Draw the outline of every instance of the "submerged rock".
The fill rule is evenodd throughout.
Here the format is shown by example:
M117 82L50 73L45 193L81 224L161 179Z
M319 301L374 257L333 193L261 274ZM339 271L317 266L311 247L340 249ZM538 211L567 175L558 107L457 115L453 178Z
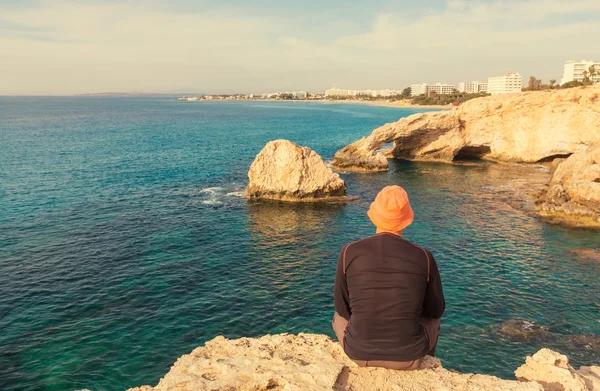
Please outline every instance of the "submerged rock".
M575 255L579 258L586 261L596 262L600 262L600 249L582 248L580 249L575 249L568 251L571 253Z
M541 195L539 206L541 215L550 218L550 220L576 226L595 227L600 228L600 143L589 147L585 150L574 154L557 166L552 176L548 190Z
M301 147L288 140L276 140L268 143L256 157L250 168L248 175L249 181L247 188L247 197L253 199L261 198L291 201L315 201L344 199L347 187L342 179L327 166L319 155L308 147Z
M450 111L415 114L374 130L372 134L338 151L334 159L334 166L345 170L378 171L387 169L387 159L380 150L386 143L394 142L394 147L385 152L388 156L406 160L451 162L456 160L483 159L512 162L542 162L565 157L582 150L600 140L600 85L597 86L491 96L468 101L455 110Z
M233 340L218 337L177 360L168 374L161 379L158 385L133 388L128 391L190 391L195 390L261 391L272 390L319 391L344 390L362 391L383 390L486 390L543 391L540 383L503 380L493 376L464 374L444 369L438 359L426 357L420 369L415 371L400 371L378 368L360 368L345 355L340 345L325 335L309 334L290 335L280 334L255 338L244 338Z
M551 334L546 327L539 325L532 321L524 319L510 319L500 324L497 329L496 332L501 335L507 337L517 340L526 340L534 338L547 336Z
M569 343L579 348L589 351L593 350L600 351L600 335L583 334L581 335L576 335L568 336Z
M568 351L572 359L580 362L589 360L596 361L600 360L600 335L588 334L571 335L552 331L546 326L540 325L531 320L521 319L511 319L499 324L493 325L490 329L491 333L496 334L516 342L528 341L525 343L534 343L538 346L546 346L561 351Z

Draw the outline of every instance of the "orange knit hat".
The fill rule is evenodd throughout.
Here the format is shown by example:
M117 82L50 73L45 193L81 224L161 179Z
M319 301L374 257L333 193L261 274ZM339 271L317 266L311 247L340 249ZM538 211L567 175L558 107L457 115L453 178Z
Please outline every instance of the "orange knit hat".
M408 196L405 190L399 186L386 186L378 193L367 214L374 225L381 230L385 231L396 232L401 231L410 225L414 219L414 213L409 202Z

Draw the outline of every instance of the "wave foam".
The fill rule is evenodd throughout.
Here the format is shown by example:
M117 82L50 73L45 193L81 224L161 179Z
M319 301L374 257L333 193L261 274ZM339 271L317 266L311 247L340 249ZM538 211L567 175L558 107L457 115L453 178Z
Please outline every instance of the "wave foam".
M205 205L215 206L222 205L227 202L226 197L230 198L231 197L243 198L245 195L245 188L241 188L240 186L222 187L214 186L216 187L209 187L199 190L200 198L199 202Z
M225 190L225 188L219 187L208 187L210 188L205 188L200 190L201 195L202 194L207 193L215 193L224 192Z
M209 205L222 205L222 202L216 199L211 199L207 200L203 200L202 203L202 204Z

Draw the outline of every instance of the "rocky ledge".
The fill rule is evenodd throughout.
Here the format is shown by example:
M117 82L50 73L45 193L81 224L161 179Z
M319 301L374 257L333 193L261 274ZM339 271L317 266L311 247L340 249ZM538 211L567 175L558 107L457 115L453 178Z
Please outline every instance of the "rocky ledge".
M455 110L415 114L375 129L372 134L347 146L336 153L333 166L343 170L366 171L388 170L387 157L409 160L449 162L466 159L485 159L509 162L526 162L531 163L549 161L559 157L566 157L600 141L600 85L595 86L491 96L468 101ZM386 152L380 150L388 143L394 143Z
M310 201L341 200L345 198L347 188L343 180L327 166L319 155L308 147L301 147L288 140L276 140L268 143L256 157L250 168L248 175L249 181L246 191L247 197L251 199L271 199L289 201Z
M600 228L600 143L584 151L571 155L568 159L556 161L552 168L553 174L548 189L540 195L539 204L540 214L552 221L576 226L595 227Z
M156 386L144 386L133 388L128 391L198 391L203 390L236 391L256 391L279 390L300 391L335 390L342 391L409 390L463 390L492 391L497 390L530 391L585 391L600 390L600 367L596 366L573 369L564 355L545 349L526 359L526 363L515 371L518 380L503 380L493 376L472 374L464 374L444 369L438 359L426 357L420 370L404 372L378 368L359 368L344 354L339 344L324 335L310 334L288 335L290 334L266 335L258 339L246 338L231 340L218 337L178 359L171 369Z

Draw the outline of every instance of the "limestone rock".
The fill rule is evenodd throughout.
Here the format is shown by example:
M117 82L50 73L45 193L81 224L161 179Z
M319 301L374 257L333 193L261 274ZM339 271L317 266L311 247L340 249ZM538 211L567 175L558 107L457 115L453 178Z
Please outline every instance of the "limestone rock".
M249 179L246 195L250 198L262 198L292 201L316 201L330 199L339 199L345 197L346 187L344 181L326 165L318 154L307 147L301 147L287 140L276 140L268 143L256 157L250 168L248 175Z
M208 390L251 391L284 390L294 391L347 390L357 391L418 390L430 391L447 390L482 391L508 390L519 391L543 391L542 385L537 382L523 382L512 380L503 380L493 376L464 374L444 369L438 359L427 357L419 370L406 372L377 368L360 368L345 355L340 345L324 335L308 334L291 335L282 334L264 336L258 339L244 338L233 340L218 337L177 360L167 375L154 387L146 386L130 389L129 391L192 391ZM595 366L588 371L597 371Z
M455 110L450 111L415 114L374 130L372 134L338 151L334 159L334 166L344 170L375 171L387 169L387 161L380 149L387 143L394 142L394 147L387 152L394 158L421 161L436 161L449 162L459 159L485 159L512 162L539 162L567 156L583 150L588 146L600 141L600 84L596 86L491 96L468 101Z
M589 390L594 391L600 391L600 366L584 366L579 369L578 373L583 376L587 386Z
M543 386L545 391L590 391L597 390L600 383L600 378L597 377L600 372L600 367L595 366L591 367L582 367L578 372L570 366L566 356L544 348L532 356L526 357L526 363L515 371L516 377L521 380L537 382Z
M551 179L549 188L546 193L542 194L539 205L541 214L572 225L594 227L600 227L600 143L589 147L585 150L574 154L557 166Z

